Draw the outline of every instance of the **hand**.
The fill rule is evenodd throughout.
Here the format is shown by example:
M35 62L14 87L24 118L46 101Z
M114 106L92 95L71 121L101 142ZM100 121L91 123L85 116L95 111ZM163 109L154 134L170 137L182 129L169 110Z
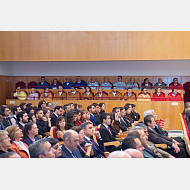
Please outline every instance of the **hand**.
M47 118L45 117L43 117L43 121L47 121Z
M120 128L119 133L120 134L122 134L122 130Z
M175 150L173 151L177 153L180 152L180 149L175 143L174 146L173 146Z
M172 136L168 135L169 138L172 138Z
M94 135L99 139L101 138L101 136L99 132L100 131L94 131Z
M174 156L170 155L169 158L176 158Z
M92 148L92 144L88 143L87 142L84 146L84 148L85 148L87 152L91 152Z
M174 143L177 145L181 145L181 143L180 143L175 140L174 139Z

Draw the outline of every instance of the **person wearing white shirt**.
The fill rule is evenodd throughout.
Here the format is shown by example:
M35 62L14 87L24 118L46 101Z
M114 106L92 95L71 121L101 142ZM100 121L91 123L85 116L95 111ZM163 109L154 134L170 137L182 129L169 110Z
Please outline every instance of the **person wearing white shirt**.
M28 100L38 100L39 99L39 95L40 94L36 93L36 89L34 88L33 87L30 91L30 93L27 99Z

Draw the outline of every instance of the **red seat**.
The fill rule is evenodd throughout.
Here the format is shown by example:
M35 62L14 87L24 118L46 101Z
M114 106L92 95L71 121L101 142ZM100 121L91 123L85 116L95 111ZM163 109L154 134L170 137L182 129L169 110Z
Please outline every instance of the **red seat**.
M28 83L28 89L35 88L36 88L38 83L34 81L32 81Z
M24 81L20 81L16 83L16 89L18 86L22 86L23 89L27 88L26 87L26 83L22 82Z

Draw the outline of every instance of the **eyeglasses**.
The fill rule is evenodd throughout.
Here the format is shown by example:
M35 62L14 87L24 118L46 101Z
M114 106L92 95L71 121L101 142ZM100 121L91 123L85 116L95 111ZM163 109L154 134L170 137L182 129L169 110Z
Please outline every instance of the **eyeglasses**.
M10 109L8 110L4 110L8 112L11 111Z
M84 134L83 132L82 134L78 134L81 136L85 135Z

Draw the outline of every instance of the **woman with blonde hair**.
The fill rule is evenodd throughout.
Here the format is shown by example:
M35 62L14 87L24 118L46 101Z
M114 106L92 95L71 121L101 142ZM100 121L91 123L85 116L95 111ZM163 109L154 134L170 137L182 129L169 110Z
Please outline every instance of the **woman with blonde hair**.
M20 140L23 136L22 130L17 126L19 125L14 125L10 126L5 129L8 133L8 135L11 140L11 146L8 148L10 149L14 152L15 152L21 156L23 158L29 158L30 156L28 148L28 145L24 143L21 141Z
M27 99L28 100L39 100L39 95L40 94L36 93L36 89L34 88L33 87L30 91L30 93Z
M4 130L0 130L0 155L7 152L12 152L12 151L9 147L11 146L10 139L8 136L8 132Z

